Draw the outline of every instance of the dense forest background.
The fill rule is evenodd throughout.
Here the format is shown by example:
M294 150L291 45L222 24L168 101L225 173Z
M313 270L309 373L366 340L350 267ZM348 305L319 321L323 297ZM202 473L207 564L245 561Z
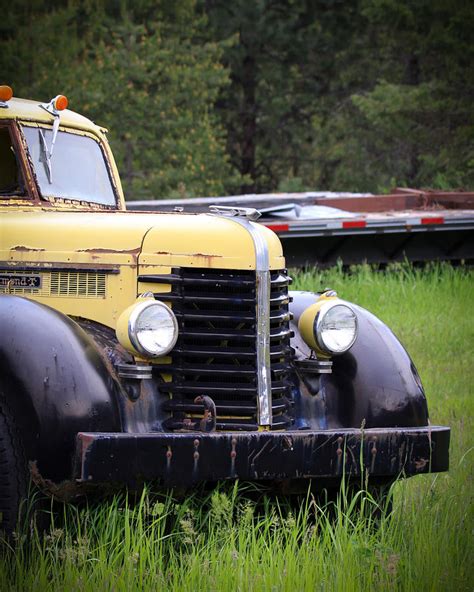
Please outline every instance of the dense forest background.
M68 95L70 107L109 128L127 199L137 199L275 191L332 190L384 192L395 186L443 188L474 188L474 42L474 3L458 0L18 0L1 0L0 43L1 83L13 85L15 95L45 101L59 93Z

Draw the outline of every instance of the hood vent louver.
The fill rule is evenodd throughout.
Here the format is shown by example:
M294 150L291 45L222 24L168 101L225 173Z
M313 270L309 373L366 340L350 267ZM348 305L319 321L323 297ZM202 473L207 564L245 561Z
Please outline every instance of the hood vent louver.
M4 274L6 280L0 284L0 293L9 293L22 296L36 296L86 298L105 298L107 289L107 274L102 272L74 271L35 271L10 271Z

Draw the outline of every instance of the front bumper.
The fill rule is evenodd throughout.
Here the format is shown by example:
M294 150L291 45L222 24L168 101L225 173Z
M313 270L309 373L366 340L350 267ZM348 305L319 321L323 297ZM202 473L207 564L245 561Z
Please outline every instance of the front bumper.
M77 434L75 462L76 476L79 481L91 483L127 483L134 484L138 481L157 481L164 486L188 486L200 482L213 482L229 479L254 480L274 480L303 479L332 480L343 475L356 476L365 471L372 477L381 478L403 476L448 470L450 429L442 426L412 428L348 429L317 431L186 433L83 433Z

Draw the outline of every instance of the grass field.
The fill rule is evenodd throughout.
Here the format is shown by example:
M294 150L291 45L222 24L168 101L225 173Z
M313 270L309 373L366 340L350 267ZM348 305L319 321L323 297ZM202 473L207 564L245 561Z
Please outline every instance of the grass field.
M217 490L210 494L197 493L185 501L145 492L137 504L129 504L123 496L89 507L66 506L47 535L26 540L19 534L15 552L5 545L0 555L0 590L102 591L155 590L195 591L200 590L331 591L335 590L474 591L474 499L473 480L474 458L474 397L472 364L474 359L474 273L442 265L419 271L404 265L381 274L363 265L347 274L338 269L295 275L294 288L316 290L327 287L335 288L341 296L368 308L390 325L406 346L418 368L426 389L432 424L446 424L452 427L451 468L448 474L422 476L398 483L394 486L394 511L391 520L383 518L377 530L341 499L331 521L326 508L316 506L310 498L298 513L265 498L262 509L247 498L245 486Z

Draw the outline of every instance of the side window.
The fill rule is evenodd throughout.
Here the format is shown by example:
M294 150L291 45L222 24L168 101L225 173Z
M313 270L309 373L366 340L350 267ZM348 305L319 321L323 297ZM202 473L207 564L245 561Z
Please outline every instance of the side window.
M15 152L14 146L8 128L6 127L0 127L0 196L20 196L25 195L25 190L20 169Z

